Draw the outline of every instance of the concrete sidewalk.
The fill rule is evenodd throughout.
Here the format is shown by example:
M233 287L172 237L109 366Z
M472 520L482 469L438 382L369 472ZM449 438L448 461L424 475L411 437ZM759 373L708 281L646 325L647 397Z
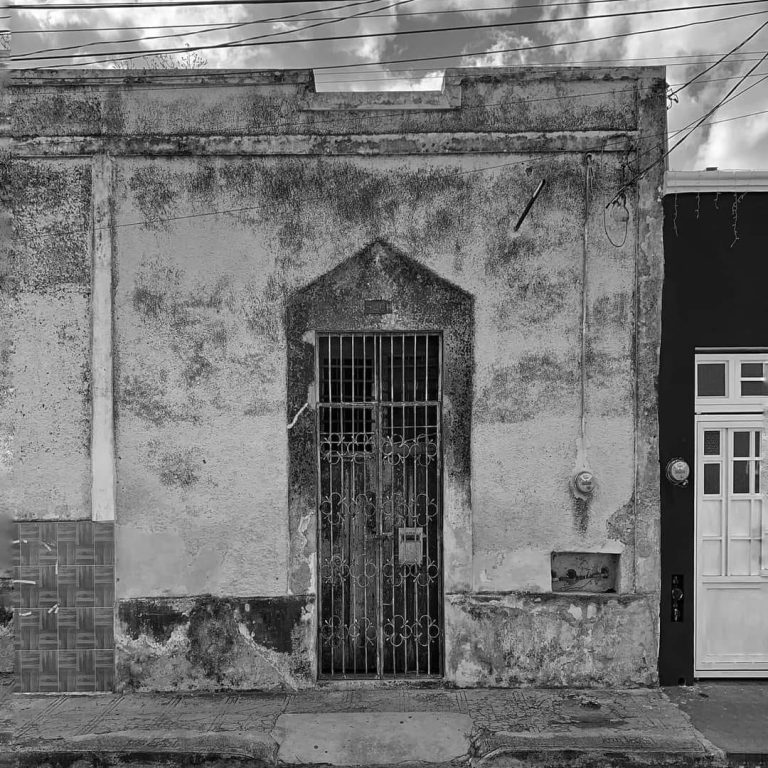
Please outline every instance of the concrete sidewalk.
M688 715L695 728L706 735L707 739L726 753L731 766L760 766L768 768L768 680L709 680L698 682L693 686L672 687L664 689L670 699Z
M0 764L24 766L147 765L173 764L267 766L294 765L375 766L379 765L554 766L647 766L652 765L725 766L725 754L694 729L686 715L659 690L602 691L598 690L358 688L344 691L323 689L289 693L153 694L69 696L51 695L10 695L4 699Z

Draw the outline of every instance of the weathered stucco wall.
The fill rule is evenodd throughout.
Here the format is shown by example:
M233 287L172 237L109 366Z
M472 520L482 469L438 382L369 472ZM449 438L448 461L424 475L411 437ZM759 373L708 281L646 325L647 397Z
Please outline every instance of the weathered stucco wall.
M633 684L653 682L655 671L658 517L653 376L658 348L657 304L661 262L660 215L650 179L640 196L630 190L623 210L604 207L637 165L635 151L664 129L664 87L659 70L618 70L612 73L449 72L443 95L315 94L308 73L230 73L230 88L207 87L205 75L189 74L189 88L165 88L133 89L131 76L97 75L98 88L85 90L83 76L19 75L15 131L25 173L64 174L72 185L78 164L55 155L101 152L113 154L112 190L117 498L117 598L191 598L201 595L277 597L289 593L288 482L285 307L286 298L379 240L475 297L469 542L453 546L452 512L461 501L445 496L445 560L459 571L446 605L447 677L461 684ZM551 551L612 552L620 555L619 593L638 597L551 595ZM45 332L30 332L37 308L16 300L20 336L37 345L57 331L53 316L39 315ZM87 353L87 303L66 348L68 371ZM585 460L596 476L596 491L587 502L573 498L570 479ZM537 673L523 660L538 631L554 638ZM47 214L70 220L81 197L70 194ZM547 184L518 232L514 223L542 179ZM88 392L69 386L65 400L79 417ZM54 471L75 448L70 440L50 461ZM586 445L580 452L583 369ZM586 291L585 360L582 368L583 287ZM142 640L133 638L121 645L128 658ZM27 262L39 264L43 252L37 243ZM56 402L67 377L52 384ZM87 439L81 439L77 457L86 458ZM311 578L298 592L314 592Z
M632 332L634 315L634 237L619 251L598 236L603 204L594 204L590 219L587 402L588 455L599 485L591 505L578 505L569 488L579 433L583 205L573 205L583 194L585 169L581 157L532 159L482 173L464 172L500 164L498 155L481 158L367 158L163 159L126 161L119 168L116 215L121 222L151 219L154 211L166 219L218 209L253 207L234 216L203 217L123 229L117 236L118 521L123 532L119 549L135 581L123 595L196 593L227 588L237 593L281 594L285 589L286 525L285 345L281 302L288 293L327 272L375 238L382 238L477 297L472 454L473 461L474 583L479 590L550 590L550 551L621 550L630 542L634 477ZM520 233L511 232L513 220L543 176L549 185ZM617 176L603 168L594 173L593 194L602 201ZM247 534L255 522L272 536L254 542ZM154 563L161 553L166 565L137 569L137 556ZM622 576L633 584L632 551ZM357 189L356 203L349 201L348 188Z
M89 160L57 159L53 161L8 161L0 164L0 184L13 218L13 234L0 275L0 499L4 513L19 519L74 519L90 516L90 477L89 454L90 426L90 230L91 212Z

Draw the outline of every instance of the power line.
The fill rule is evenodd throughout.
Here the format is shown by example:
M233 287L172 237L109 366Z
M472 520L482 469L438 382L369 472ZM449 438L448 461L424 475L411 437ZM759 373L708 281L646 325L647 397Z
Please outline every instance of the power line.
M23 4L15 3L11 6L11 10L31 10L36 11L67 10L93 10L127 8L162 7L199 6L265 5L278 5L303 4L324 2L326 0L167 0L140 0L136 2L102 3L89 4L79 3L45 4Z
M173 37L180 37L190 34L201 34L205 32L218 31L243 27L257 22L248 21L235 23L221 28L209 29L198 32L173 35L161 35L135 38L113 41L96 41L63 47L43 49L22 54L18 60L24 60L39 53L72 50L107 44L115 45L130 42L141 42L145 40L162 39ZM340 17L333 17L329 20L299 19L303 21L312 21L312 23L300 28L268 33L253 39L260 39L290 34L297 31L302 31L332 23L342 22L362 17L367 17L369 12L363 11ZM263 20L267 22L281 22L295 19L313 12L305 11L295 14ZM335 6L325 10L333 10L381 2L383 0L360 0L350 5L343 5ZM413 2L415 0L397 0L399 1L376 10L381 10L398 6Z
M628 0L564 0L559 2L509 6L493 6L482 8L457 8L445 10L415 11L405 11L389 14L374 12L369 14L368 18L400 18L408 16L429 16L455 14L462 15L492 11L515 11L525 9L547 9L553 7L580 5L592 5L610 3L626 3ZM231 22L191 24L128 26L96 27L61 27L14 30L13 35L48 33L71 33L117 31L131 31L149 29L169 29L190 28L201 29L202 32L231 27ZM276 20L282 20L283 17L252 20L238 23L242 25L265 23ZM334 7L305 11L295 15L297 16L332 11ZM322 16L312 20L325 20ZM127 40L120 42L131 42Z
M727 58L737 51L753 38L768 25L768 20L760 25L746 38L731 50L723 55L720 59L675 90L668 95L670 99L674 98L679 92L697 80L702 76L715 68Z
M302 43L334 42L359 39L439 33L538 25L542 24L629 17L661 13L682 12L712 8L764 4L766 0L722 0L721 2L690 6L680 6L655 10L643 10L618 13L573 16L569 17L508 22L451 26L422 29L364 33L289 40L263 40L262 36L246 38L240 40L217 44L189 46L185 49L173 48L154 50L136 50L120 52L124 55L107 61L119 61L151 55L229 48L284 45ZM64 57L52 55L32 56L12 57L13 61L33 61L56 60ZM69 54L68 59L92 58L96 56L112 56L114 52L101 52Z
M443 61L449 59L464 58L494 54L521 52L577 45L640 35L674 30L750 17L763 14L767 11L754 11L754 12L688 22L669 26L618 33L571 41L560 41L530 46L524 46L487 51L475 51L432 56L426 56L339 64L319 65L314 67L314 71L345 69L360 67L428 61ZM149 50L135 56L116 57L93 62L101 64L143 57L157 52ZM194 51L191 47L181 49L169 49L169 53ZM317 42L320 38L312 40L300 41L281 41L284 42ZM61 68L77 65L61 64ZM42 69L46 67L34 67L29 69ZM591 19L596 17L586 17Z
M758 81L734 96L735 91L740 87L748 76L753 73L768 56L768 51L764 56L743 76L739 80L718 103L704 114L689 131L664 152L661 157L637 173L619 189L606 207L610 205L630 186L664 160L699 128L723 105L741 96L749 90L768 78L768 74Z
M616 66L627 65L627 62L648 62L644 66L686 67L706 63L706 59L724 55L718 52L667 56L628 57L613 59L598 59L539 62L526 64L525 69L538 69L545 71L575 66L585 70L604 69L608 66ZM383 82L390 80L411 80L444 79L444 73L425 75L406 75L411 72L439 72L441 68L429 67L393 68L381 73L382 77L335 80L328 80L321 75L320 85L340 83ZM246 72L250 70L196 69L191 71L194 75L203 76L208 80L232 76L233 72ZM164 89L171 90L184 90L197 88L201 84L170 85L165 83L154 86L141 86L130 84L132 91ZM172 69L163 71L162 79L189 79L190 70L183 71ZM268 87L269 83L218 82L219 87ZM462 78L469 80L486 77L484 74L473 74L468 67L462 74ZM114 88L114 83L89 83L89 88ZM762 55L763 51L744 51L737 55L744 57ZM47 67L33 68L17 68L18 72L43 70L52 71ZM376 74L363 71L347 70L352 74ZM737 61L744 62L758 60L754 58L741 58ZM672 59L694 59L690 61L669 61ZM143 79L145 70L139 69L132 71L141 73ZM126 74L122 77L130 78L131 74ZM96 69L83 71L106 71ZM627 66L640 66L633 63ZM122 71L130 73L131 69ZM704 82L714 82L709 79Z
M636 35L676 30L713 23L761 15L767 11L756 11L748 13L705 20L693 21L675 25L626 32L600 36L573 41L564 41L488 51L480 51L466 52L441 56L427 56L397 59L381 60L369 62L357 62L353 64L337 64L313 67L317 70L327 70L348 69L352 67L393 64L427 61L432 61L504 53L524 52L564 46L569 46L629 37Z

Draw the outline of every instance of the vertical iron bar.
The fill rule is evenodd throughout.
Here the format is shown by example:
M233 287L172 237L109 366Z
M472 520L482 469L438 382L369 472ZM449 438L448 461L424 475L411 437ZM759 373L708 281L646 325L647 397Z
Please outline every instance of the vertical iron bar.
M408 437L406 430L405 401L406 397L405 334L401 334L401 441L405 451ZM403 635L401 639L403 648L403 674L407 674L407 646L405 634L405 629L407 617L407 604L406 589L407 577L404 568L402 574L402 617ZM401 479L402 496L404 504L403 514L404 512L403 523L407 520L408 489L407 484L407 456L403 455Z
M436 453L437 467L436 498L436 527L437 535L436 550L438 559L437 568L438 617L437 618L439 630L439 665L444 668L444 655L443 608L445 599L442 564L443 524L442 504L443 468L442 417L443 357L443 338L440 334L436 339L438 343L437 385L436 426L437 449ZM442 672L438 668L438 673Z
M352 542L353 518L357 517L356 472L355 466L357 457L358 439L357 410L355 406L356 401L355 380L355 351L356 335L351 335L351 379L352 385L351 389L352 435L352 455L350 465L350 489L348 534L350 559L351 622L359 630L356 625L357 619L357 577L355 569L357 563L356 558L353 562L354 553ZM357 672L357 660L359 633L353 637L350 632L350 651L352 655L353 674ZM358 529L358 524L355 520L355 533Z
M330 439L329 472L329 505L330 513L328 522L329 534L329 563L331 567L330 595L331 599L331 643L330 652L331 674L336 673L333 631L336 626L335 581L333 577L334 547L333 524L334 517L333 478L333 449L335 442L334 422L335 418L334 408L330 406L329 410L331 430L329 435ZM333 401L332 379L333 375L333 365L331 336L329 333L329 401Z
M377 622L377 674L379 678L383 677L384 655L383 609L384 577L382 509L382 493L383 461L382 438L382 416L381 395L383 371L382 364L382 340L380 336L374 336L374 358L378 363L374 365L375 387L375 421L376 435L375 439L377 472L376 503L375 509L377 538L376 553L378 566L377 571L377 598L376 602Z
M396 677L396 656L394 615L395 617L395 604L394 589L396 564L394 553L394 524L395 520L394 513L394 499L395 479L394 452L390 456L392 464L390 474L390 483L392 534L390 553L392 568L391 601L392 634L390 640L392 660L392 674ZM389 421L390 439L394 451L394 437L393 408L391 404L394 400L394 335L390 335L389 377L390 383L389 412Z
M416 675L419 671L418 618L418 583L422 562L420 562L415 570L412 586L414 613L412 624L412 634ZM412 418L414 438L414 447L417 443L417 407L416 403L417 397L417 335L413 334L413 391L411 400L413 401L413 414ZM417 452L413 454L413 478L412 483L413 505L411 516L411 525L418 526L418 494L417 469ZM423 556L423 541L419 540L421 544Z
M363 643L364 669L365 673L369 672L368 651L368 606L367 602L368 588L367 566L369 557L368 544L366 539L368 505L368 474L367 457L364 456L363 465L362 493L365 500L363 520L363 566L365 577L364 581L363 604L365 621ZM367 400L367 337L363 335L363 401ZM364 436L364 451L367 447L368 435L368 413L366 409L364 416L363 432Z
M347 644L349 636L349 618L348 591L343 566L345 562L349 566L348 554L350 554L349 543L348 515L345 509L345 502L346 488L345 483L346 443L348 437L345 398L345 369L344 336L339 334L339 369L340 415L341 419L340 430L339 491L340 511L341 515L339 533L342 538L340 545L341 555L340 583L341 593L341 631L343 636L341 644L341 659L342 675L346 675L346 666Z
M316 528L318 561L317 566L318 578L316 619L317 623L317 646L318 650L317 657L318 673L322 674L322 660L323 656L321 631L323 614L322 593L323 576L322 561L322 515L320 514L322 497L322 474L320 452L321 418L323 411L321 400L320 367L320 336L315 337L315 374L314 378L317 407L315 417L315 445L317 480L316 485L316 505L317 513Z

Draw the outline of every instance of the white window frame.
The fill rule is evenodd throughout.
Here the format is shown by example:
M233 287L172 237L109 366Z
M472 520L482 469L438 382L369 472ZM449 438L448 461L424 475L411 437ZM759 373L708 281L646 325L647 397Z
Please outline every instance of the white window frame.
M695 377L694 386L696 414L729 413L762 413L768 406L768 395L740 395L740 382L759 380L754 377L741 378L741 363L761 362L768 367L768 350L756 352L695 352ZM698 365L701 364L722 363L726 365L726 396L716 396L702 397L698 396Z

